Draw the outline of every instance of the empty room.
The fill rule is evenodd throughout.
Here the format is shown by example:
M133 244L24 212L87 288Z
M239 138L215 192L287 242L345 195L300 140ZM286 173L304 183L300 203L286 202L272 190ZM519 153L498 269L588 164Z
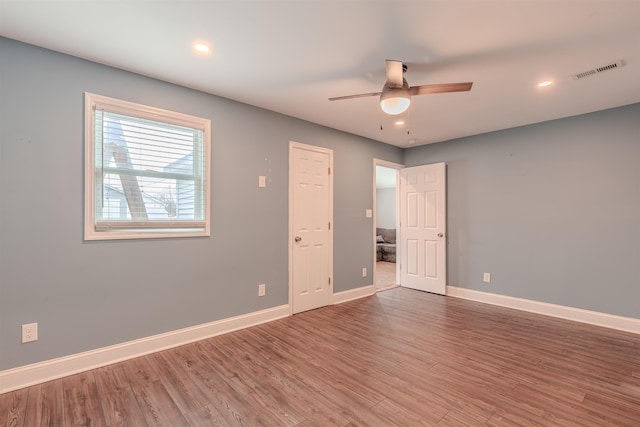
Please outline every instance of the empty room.
M640 419L640 2L636 0L353 0L142 1L0 0L0 426L412 426L639 426Z

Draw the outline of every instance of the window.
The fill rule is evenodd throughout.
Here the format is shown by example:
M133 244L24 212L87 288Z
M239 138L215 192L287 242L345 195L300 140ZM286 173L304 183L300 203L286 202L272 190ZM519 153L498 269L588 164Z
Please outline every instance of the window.
M85 97L85 240L167 237L210 236L209 194L210 160L210 124L209 120L87 93Z

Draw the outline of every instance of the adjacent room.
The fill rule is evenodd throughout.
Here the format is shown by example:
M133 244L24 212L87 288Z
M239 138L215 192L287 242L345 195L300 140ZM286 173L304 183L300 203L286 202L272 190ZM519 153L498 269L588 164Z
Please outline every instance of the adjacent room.
M263 1L154 2L0 0L0 425L253 426L639 426L640 422L640 4L637 0Z
M383 166L375 164L375 178L376 182L375 191L375 201L376 251L375 280L376 290L381 291L395 287L399 285L396 257L397 253L396 248L396 231L398 224L398 213L397 192L398 168Z

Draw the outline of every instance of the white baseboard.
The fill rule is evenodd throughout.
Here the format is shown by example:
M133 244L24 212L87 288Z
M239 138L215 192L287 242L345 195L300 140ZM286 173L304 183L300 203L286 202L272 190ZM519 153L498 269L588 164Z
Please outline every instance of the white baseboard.
M124 343L11 369L0 372L0 394L129 359L264 323L289 316L289 305L283 305L277 307L152 336ZM630 318L547 303L450 286L447 286L447 296L471 300L596 325L633 333L640 334L640 319ZM333 294L334 305L376 294L375 285L369 285L362 287Z
M257 325L289 316L289 305L284 305L272 308L178 330L143 338L98 349L23 366L7 370L0 371L0 394L44 382L118 362L219 335Z
M339 292L333 294L333 303L338 304L369 296L370 296L375 294L375 285L370 285L366 286Z
M640 319L630 318L559 305L496 294L473 290L452 286L447 286L446 296L455 297L531 312L580 322L605 327L638 334L640 334Z

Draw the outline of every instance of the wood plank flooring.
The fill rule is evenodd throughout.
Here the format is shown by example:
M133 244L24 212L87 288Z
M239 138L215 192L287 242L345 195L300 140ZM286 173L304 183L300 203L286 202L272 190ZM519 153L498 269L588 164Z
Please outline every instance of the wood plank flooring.
M0 426L6 426L274 426L602 426L640 426L640 337L636 335L403 288L396 288L370 297L308 312L277 321L0 395Z
M389 290L390 289L399 286L396 282L396 263L387 262L383 261L378 261L375 266L376 272L375 270L376 283L375 284L377 292Z

